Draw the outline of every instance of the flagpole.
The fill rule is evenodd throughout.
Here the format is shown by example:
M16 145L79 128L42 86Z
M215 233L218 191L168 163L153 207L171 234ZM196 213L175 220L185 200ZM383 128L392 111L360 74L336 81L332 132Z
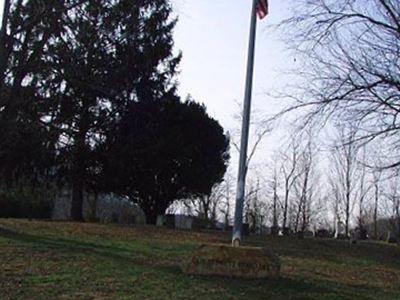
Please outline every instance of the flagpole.
M243 113L242 120L242 129L240 150L239 167L237 186L236 197L235 215L232 239L232 244L235 248L242 244L243 207L244 205L246 174L247 172L247 153L249 133L251 105L252 91L253 79L255 48L256 32L257 18L256 14L257 6L259 0L253 0L251 16L249 44L246 79Z

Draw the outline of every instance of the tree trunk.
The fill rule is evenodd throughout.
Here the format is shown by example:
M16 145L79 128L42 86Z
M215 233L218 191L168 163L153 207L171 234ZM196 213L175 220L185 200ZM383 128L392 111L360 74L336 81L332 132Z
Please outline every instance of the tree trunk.
M73 176L75 177L72 186L72 192L71 213L71 220L79 222L83 222L84 221L83 216L83 181L77 177L80 177L78 176Z
M363 201L363 195L362 198L360 200L359 206L360 204L359 212L359 216L358 225L359 229L360 229L364 228L363 219L363 207L362 209Z
M287 220L288 206L289 190L287 182L285 185L285 201L284 206L283 217L282 230L285 231L287 224Z
M398 243L400 246L400 215L398 211L397 216L397 237Z
M146 223L150 225L156 225L157 223L158 213L155 211L147 211L146 213L145 211L146 219Z
M88 201L89 207L90 208L88 220L92 222L96 222L97 220L97 210L98 194L94 192L93 199L89 199L91 198L89 196L87 200Z
M397 238L397 242L400 246L400 203L396 201L399 201L395 199L394 198L395 208L394 206L395 220L395 229Z
M349 237L349 229L350 209L350 202L351 200L350 195L351 187L350 170L351 166L349 162L348 162L347 166L346 175L346 201L345 206L346 204L345 211L345 234L346 238Z
M140 208L142 209L145 215L146 219L146 224L151 225L156 225L158 216L166 215L165 214L165 212L169 205L167 204L170 202L166 201L165 203L161 203L160 199L153 195L141 200L139 203Z
M304 233L306 230L308 226L308 222L307 205L307 201L305 198L303 204L302 222L302 227L301 231Z
M349 194L346 198L346 208L345 225L345 236L348 237L349 237L349 227L350 211L350 205L349 201L350 203Z
M0 33L0 91L3 86L4 79L5 77L5 73L7 66L8 55L6 55L6 41L7 31L6 33L10 4L10 0L5 0L4 3L2 25Z
M83 221L83 196L85 188L86 170L86 160L88 156L89 148L86 143L87 134L89 130L90 118L89 108L89 104L85 101L83 101L83 105L80 112L80 119L78 122L77 132L74 137L74 145L72 155L73 155L72 160L73 165L71 177L72 181L72 190L73 188L72 196L71 215L71 219L75 221Z
M274 191L273 209L273 228L274 226L275 230L277 230L278 224L277 207L277 197L276 188Z
M375 201L373 223L374 221L374 238L377 239L378 239L378 206L379 188L377 184L375 186Z
M75 166L73 167L72 182L72 190L71 209L71 213L70 217L72 221L82 222L84 221L83 214L83 205L84 183L84 168L83 163L79 157L75 162ZM80 156L80 153L76 155Z
M72 191L71 214L71 220L80 222L84 221L83 216L83 200L85 176L85 149L86 151L85 139L87 130L80 128L80 132L78 133L75 141L75 145L73 155L73 164L71 177L72 181Z
M200 196L202 197L200 202L202 206L202 212L204 215L203 217L206 222L210 221L209 220L210 210L210 196Z

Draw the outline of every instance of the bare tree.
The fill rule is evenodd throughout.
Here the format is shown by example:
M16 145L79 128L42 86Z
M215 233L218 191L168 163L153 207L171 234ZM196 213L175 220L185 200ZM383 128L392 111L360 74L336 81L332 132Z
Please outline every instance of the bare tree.
M335 178L334 172L331 172L328 179L329 183L330 190L330 194L328 197L332 206L331 207L333 215L333 226L335 234L336 238L338 234L338 224L342 223L342 215L343 215L341 203L342 200L341 195L341 191L340 186L338 182Z
M381 192L381 179L382 171L379 169L373 171L373 179L374 193L373 218L374 238L377 239L379 238L378 233L378 218L379 200Z
M297 232L303 233L308 230L311 222L312 216L315 213L314 208L315 197L318 184L316 174L316 146L313 135L311 131L307 131L302 138L304 141L303 150L300 152L298 162L298 170L297 179L294 184L294 189L297 200L294 227L294 231Z
M342 212L344 216L345 230L345 235L349 236L350 219L354 205L355 191L357 183L357 160L358 148L354 140L355 135L354 131L347 129L341 129L339 132L338 145L334 146L331 158L331 176L330 180L335 200L335 211L338 215L338 219L340 221L339 212Z
M257 233L261 232L262 228L264 224L265 214L265 204L262 200L260 196L261 187L260 186L260 181L257 177L257 183L249 185L249 191L245 198L245 221L249 226L250 232Z
M400 242L400 190L399 192L400 177L396 174L390 178L387 187L388 191L385 193L385 197L388 201L389 203L388 214L390 217L391 224L394 231L396 232L397 236L398 242Z
M269 188L270 192L272 195L272 202L271 206L272 216L272 228L271 233L274 234L278 234L279 230L279 225L278 221L279 215L279 202L278 189L279 185L278 170L274 168L272 177L270 181L269 182Z
M215 224L219 217L219 214L222 206L226 205L225 198L226 198L224 181L221 182L214 185L209 195L194 196L190 198L181 201L177 201L178 206L176 205L171 206L169 210L170 213L175 213L179 206L183 206L184 210L190 215L195 215L201 218L205 221L207 225L211 225Z
M371 188L367 181L367 167L365 163L366 161L367 149L366 145L363 145L361 149L362 153L362 160L359 164L360 171L359 188L359 192L358 199L359 197L358 206L359 210L358 217L358 226L361 231L364 227L365 223L364 210L366 208L364 208L367 196Z
M230 224L231 220L231 199L233 195L233 191L234 185L233 176L231 176L228 171L225 175L224 181L220 184L223 186L223 200L220 206L219 211L222 215L224 221L224 225L226 231L227 230Z
M393 154L389 161L385 162L386 167L400 166L399 139L400 121L399 117L400 108L400 1L396 0L300 0L293 2L294 16L280 24L286 31L287 41L298 61L302 63L297 73L305 82L297 80L293 90L282 96L287 96L293 101L284 113L302 108L306 115L300 118L306 122L318 122L323 124L329 119L341 123L354 124L358 129L355 139L367 142L376 139L380 139L390 145Z
M197 207L197 214L202 217L208 222L214 223L217 219L217 214L222 201L224 198L224 187L220 182L213 187L210 195L204 195L194 200L194 206Z
M282 156L283 161L282 162L281 171L283 175L284 187L283 211L282 229L285 233L287 231L288 220L288 214L290 194L292 190L296 180L299 174L297 169L298 163L299 150L299 146L296 139L293 136L288 150L288 151L283 153Z
M246 173L248 169L250 164L250 163L261 145L266 135L272 131L270 122L266 121L260 116L261 112L257 110L252 110L252 120L250 128L251 128L250 139L251 144L249 146L248 156L246 162ZM230 140L233 147L239 154L240 148L236 140L237 137L240 136L240 130L237 128L241 127L239 126L231 131ZM242 123L243 114L240 103L237 103L239 112L234 115L234 119L240 124Z

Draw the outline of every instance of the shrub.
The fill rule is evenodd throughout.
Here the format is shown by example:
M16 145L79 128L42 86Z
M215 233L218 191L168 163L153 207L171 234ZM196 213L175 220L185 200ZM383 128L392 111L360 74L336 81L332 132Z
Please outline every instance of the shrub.
M33 189L29 187L20 187L16 188L10 188L6 189L2 188L0 190L0 217L5 218L26 218L43 219L50 218L52 213L53 205L52 201L50 200L46 191L41 189Z

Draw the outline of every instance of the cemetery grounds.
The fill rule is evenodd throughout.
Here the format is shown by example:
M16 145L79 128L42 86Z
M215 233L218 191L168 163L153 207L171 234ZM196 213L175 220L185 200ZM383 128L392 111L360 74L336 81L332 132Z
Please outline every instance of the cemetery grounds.
M376 242L360 242L350 246L348 242L339 240L287 237L250 237L245 240L248 245L270 247L282 258L281 278L274 280L245 280L215 277L187 276L181 272L180 265L187 255L201 243L231 243L229 234L218 232L199 232L179 231L149 226L125 227L114 225L85 224L5 219L0 219L0 299L203 299L325 299L380 299L400 299L400 246Z

